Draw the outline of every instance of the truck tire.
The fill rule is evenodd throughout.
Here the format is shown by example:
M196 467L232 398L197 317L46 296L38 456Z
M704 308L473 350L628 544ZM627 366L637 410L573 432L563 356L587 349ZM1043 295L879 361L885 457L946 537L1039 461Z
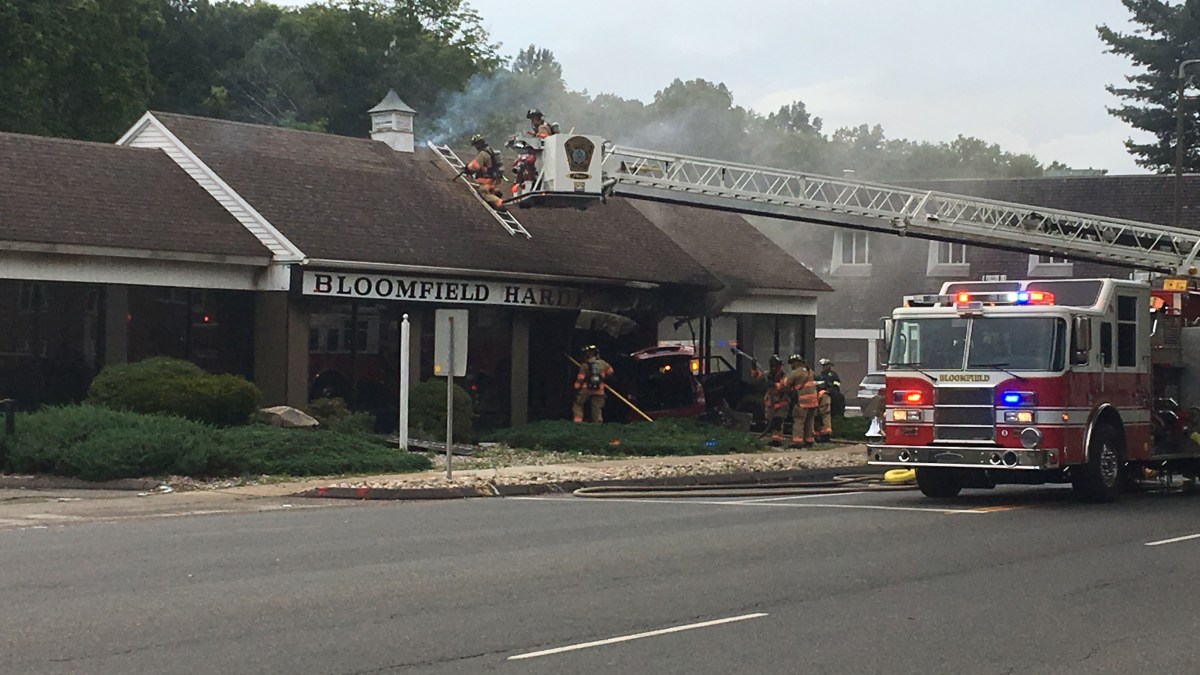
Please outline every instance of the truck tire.
M948 499L957 496L964 487L964 481L960 472L954 469L921 467L916 469L916 481L919 488L926 497L941 499Z
M1125 458L1120 436L1112 426L1102 422L1093 428L1088 448L1088 459L1086 464L1072 468L1072 486L1078 498L1090 502L1111 502L1119 496L1124 482L1123 478Z

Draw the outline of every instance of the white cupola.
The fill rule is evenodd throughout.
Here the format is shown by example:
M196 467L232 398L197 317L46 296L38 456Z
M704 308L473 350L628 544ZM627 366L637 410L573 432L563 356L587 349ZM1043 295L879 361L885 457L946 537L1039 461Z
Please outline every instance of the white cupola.
M371 138L386 143L395 151L412 153L414 149L414 131L413 122L417 112L403 102L394 90L390 90L380 103L368 111L371 117Z

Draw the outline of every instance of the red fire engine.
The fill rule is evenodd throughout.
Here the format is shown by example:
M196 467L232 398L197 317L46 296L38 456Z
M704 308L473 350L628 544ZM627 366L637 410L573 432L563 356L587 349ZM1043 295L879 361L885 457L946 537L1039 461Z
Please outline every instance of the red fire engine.
M1198 307L1186 280L1168 279L1155 291L1147 283L1109 279L1069 279L946 283L937 295L910 295L890 319L884 443L869 446L869 464L915 468L920 489L931 497L952 497L965 487L993 488L997 483L1070 482L1083 498L1100 501L1115 499L1124 482L1146 465L1194 475L1200 467L1200 445L1191 439L1192 426L1200 422L1200 408L1186 409L1180 401L1197 401L1195 386L1184 376L1185 353L1193 352L1194 364L1200 344L1185 326Z

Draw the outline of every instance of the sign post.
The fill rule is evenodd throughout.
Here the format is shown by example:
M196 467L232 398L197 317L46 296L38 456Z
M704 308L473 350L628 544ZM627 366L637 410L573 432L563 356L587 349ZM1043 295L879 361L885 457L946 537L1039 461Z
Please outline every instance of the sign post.
M404 451L408 450L409 416L410 349L410 326L408 314L403 314L400 328L399 363L399 421L398 428L399 450Z
M446 476L450 480L452 476L453 412L454 377L465 376L468 344L468 325L469 315L467 310L451 310L443 309L435 311L435 327L434 372L435 376L445 376L447 381Z

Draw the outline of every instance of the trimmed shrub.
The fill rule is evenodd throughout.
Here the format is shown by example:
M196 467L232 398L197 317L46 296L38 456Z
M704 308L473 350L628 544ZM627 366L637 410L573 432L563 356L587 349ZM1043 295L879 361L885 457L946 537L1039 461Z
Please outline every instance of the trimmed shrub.
M308 403L305 410L308 414L318 420L322 428L328 428L335 422L351 415L351 412L342 398L318 398Z
M140 413L174 415L205 423L223 426L243 424L257 411L262 394L255 385L238 376L225 374L218 375L208 374L189 362L163 357L158 357L132 364L119 364L107 367L95 378L89 391L88 403Z
M662 419L652 423L642 422L627 424L577 424L567 421L547 421L501 430L493 438L510 446L537 450L612 455L693 455L760 451L763 446L754 436L688 419Z
M846 439L860 441L864 439L870 425L870 419L865 417L833 417L831 422L833 438Z
M410 428L436 438L444 438L446 426L446 381L440 378L425 381L412 387L410 398L410 409L409 414ZM470 442L473 422L473 405L468 392L460 386L455 385L453 396L454 419L453 440L457 442Z
M402 452L367 436L334 432L320 433L258 425L223 429L176 417L146 415L86 405L44 409L22 417L16 436L0 438L7 457L7 470L19 473L38 473L71 476L93 481L146 476L187 475L199 478L275 474L302 476L363 472L405 472L429 469L431 464L424 455Z
M374 415L364 412L350 414L344 417L339 418L320 428L341 433L365 435L374 435L375 431L375 419Z
M105 367L92 381L88 390L86 402L111 408L148 412L153 403L145 388L160 381L184 376L204 376L204 371L198 366L188 361L167 357L153 357L136 363L113 364Z

